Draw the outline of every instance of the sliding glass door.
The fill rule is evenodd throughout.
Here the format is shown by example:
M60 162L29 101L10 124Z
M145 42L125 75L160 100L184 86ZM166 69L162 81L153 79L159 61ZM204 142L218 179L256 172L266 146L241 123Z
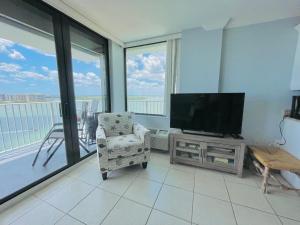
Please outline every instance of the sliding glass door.
M80 147L80 156L82 157L91 152L96 151L96 130L98 122L97 118L99 113L109 111L107 73L107 40L98 38L95 34L85 29L70 21L69 24L69 28L71 44L72 65L73 75L73 82L75 97L78 128L78 139Z
M79 161L84 157L94 153L96 149L95 140L95 133L98 113L109 110L109 92L107 66L107 40L84 27L41 1L13 0L2 0L0 10L0 181L0 204L6 201Z

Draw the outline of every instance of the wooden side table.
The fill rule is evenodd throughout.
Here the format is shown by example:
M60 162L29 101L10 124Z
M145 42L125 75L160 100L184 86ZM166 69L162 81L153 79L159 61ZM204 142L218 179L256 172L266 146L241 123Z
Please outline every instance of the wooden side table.
M300 190L298 189L290 188L283 184L271 174L271 170L284 170L292 172L300 175L300 160L294 157L294 156L282 149L274 147L254 146L249 146L250 151L254 158L255 158L254 163L255 167L259 169L263 176L262 189L264 193L267 193L267 188L269 184L268 181L269 177L271 177L277 181L278 181L281 187L285 189ZM264 168L261 167L262 164Z

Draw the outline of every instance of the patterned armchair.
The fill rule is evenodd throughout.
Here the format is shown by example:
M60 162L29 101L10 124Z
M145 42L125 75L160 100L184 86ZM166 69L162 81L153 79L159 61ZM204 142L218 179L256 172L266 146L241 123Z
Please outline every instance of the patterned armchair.
M107 113L99 114L98 119L98 126L96 134L97 148L97 153L103 180L107 180L107 172L117 169L141 163L143 168L146 169L150 156L150 132L140 124L133 122L133 113L126 112L121 114L113 113Z

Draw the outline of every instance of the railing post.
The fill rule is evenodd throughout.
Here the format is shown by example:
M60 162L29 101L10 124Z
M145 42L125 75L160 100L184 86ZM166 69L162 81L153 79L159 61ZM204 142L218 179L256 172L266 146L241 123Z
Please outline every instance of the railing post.
M4 133L2 128L2 124L1 119L0 117L0 129L1 137L3 145L3 151L6 151L6 147L5 143L4 136L3 137ZM1 154L1 150L0 152Z
M25 145L26 141L24 134L24 128L22 119L21 108L19 103L18 105L19 115L20 119L21 131L23 139L23 142Z
M16 136L17 142L19 147L20 143L18 135L16 121L14 109L14 104L10 105L12 106L12 111L13 117L14 125Z
M26 122L27 127L28 139L30 143L32 140L30 133L30 131L28 117L27 104L24 105L25 110Z
M13 149L13 145L11 135L11 131L9 122L8 118L7 109L6 105L4 105L5 112L7 125L8 127L8 135L9 133L8 137L9 135L10 145L11 149Z
M53 102L50 103L50 107L51 111L50 109L51 113L51 121L52 125L50 126L53 126L55 119L53 108Z

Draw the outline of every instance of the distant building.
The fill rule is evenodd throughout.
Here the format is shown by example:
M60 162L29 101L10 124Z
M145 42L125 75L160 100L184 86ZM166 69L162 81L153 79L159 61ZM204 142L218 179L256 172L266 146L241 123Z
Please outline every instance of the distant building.
M0 101L6 101L19 102L23 102L40 101L45 101L49 99L50 98L45 95L37 94L22 94L10 95L0 94Z

